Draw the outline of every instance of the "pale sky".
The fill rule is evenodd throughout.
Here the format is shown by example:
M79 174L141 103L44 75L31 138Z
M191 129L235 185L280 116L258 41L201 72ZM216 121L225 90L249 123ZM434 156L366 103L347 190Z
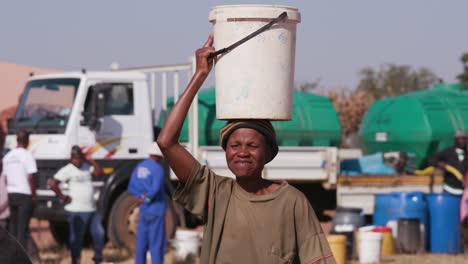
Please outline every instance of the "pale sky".
M3 0L0 4L0 61L64 70L77 70L84 67L91 70L107 70L112 62L118 62L121 67L184 63L204 41L212 28L207 16L212 6L226 4L281 4L299 7L303 21L298 25L296 59L296 81L300 83L320 78L322 86L334 88L339 87L354 88L358 80L358 71L365 66L377 67L384 63L406 64L415 67L427 66L447 82L453 82L462 69L459 58L463 52L468 52L468 1L458 0L443 1L427 0L399 0L377 1L373 0L335 1L247 1L154 1L81 0L73 1L54 0L36 1L11 1Z

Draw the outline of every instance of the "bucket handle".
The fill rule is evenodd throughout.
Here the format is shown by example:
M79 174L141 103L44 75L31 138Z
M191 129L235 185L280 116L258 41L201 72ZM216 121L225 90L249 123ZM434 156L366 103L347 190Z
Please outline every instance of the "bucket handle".
M283 12L276 18L271 21L270 22L254 32L245 37L231 45L214 52L209 55L208 58L210 60L218 56L219 55L229 52L235 48L249 40L265 31L275 24L287 18L287 12Z

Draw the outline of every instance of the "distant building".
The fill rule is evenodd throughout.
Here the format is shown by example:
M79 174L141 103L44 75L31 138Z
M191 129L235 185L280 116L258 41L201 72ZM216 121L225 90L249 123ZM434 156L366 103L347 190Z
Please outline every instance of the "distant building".
M49 69L4 62L0 62L0 89L1 93L0 100L0 127L6 131L6 125L7 119L13 117L20 95L23 90L27 80L31 74L37 75L58 72L62 72L59 70Z

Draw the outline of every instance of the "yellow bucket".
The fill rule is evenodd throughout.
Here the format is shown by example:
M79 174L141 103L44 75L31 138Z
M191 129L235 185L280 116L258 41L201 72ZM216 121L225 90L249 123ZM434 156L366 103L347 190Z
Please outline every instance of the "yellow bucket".
M328 235L327 238L329 244L337 264L345 264L346 262L346 236L344 235Z
M392 235L392 229L388 227L382 226L381 227L377 227L373 229L373 232L377 232L382 234L383 238L381 246L381 256L390 256L394 254L394 243Z

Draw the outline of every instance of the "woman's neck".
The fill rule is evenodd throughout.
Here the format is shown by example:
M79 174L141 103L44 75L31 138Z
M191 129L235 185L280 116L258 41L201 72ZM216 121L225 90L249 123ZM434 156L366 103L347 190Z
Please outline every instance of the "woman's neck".
M274 191L279 188L279 184L273 182L268 180L266 180L260 177L241 177L236 179L237 184L243 189L247 192L251 193L255 195L262 195L270 193Z

